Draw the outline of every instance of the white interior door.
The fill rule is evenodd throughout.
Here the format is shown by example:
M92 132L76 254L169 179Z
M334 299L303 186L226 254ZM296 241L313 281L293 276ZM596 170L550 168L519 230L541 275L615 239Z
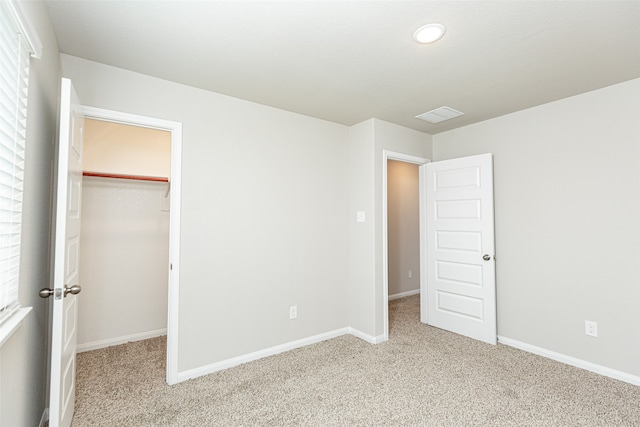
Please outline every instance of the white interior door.
M62 78L61 93L59 150L57 184L55 237L54 247L55 251L52 327L49 427L70 426L74 410L76 358L77 316L77 298L75 294L79 292L79 270L80 215L82 178L82 144L83 118L78 112L80 105L70 80Z
M427 311L426 320L430 325L496 345L496 315L493 194L493 170L491 153L474 156L430 163L426 164L427 178L426 202L427 206L427 281L426 301Z

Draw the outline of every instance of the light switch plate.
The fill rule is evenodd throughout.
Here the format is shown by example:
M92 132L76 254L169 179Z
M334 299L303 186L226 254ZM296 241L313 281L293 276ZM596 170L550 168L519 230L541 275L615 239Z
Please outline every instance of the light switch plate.
M356 222L363 223L364 223L366 219L366 215L365 211L357 211Z

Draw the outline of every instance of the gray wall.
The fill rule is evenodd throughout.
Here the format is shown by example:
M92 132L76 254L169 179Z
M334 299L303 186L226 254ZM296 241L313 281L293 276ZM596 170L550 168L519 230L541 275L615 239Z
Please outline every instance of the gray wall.
M32 60L30 68L23 214L23 232L19 295L21 305L34 307L24 322L0 351L0 426L37 426L46 407L47 383L47 373L48 301L38 297L38 289L50 286L50 239L52 176L52 165L55 149L57 106L60 71L58 46L46 10L42 4L35 2L21 2L23 11L37 32L43 44L42 58Z
M419 213L419 165L393 160L388 160L387 169L387 182L388 262L388 296L419 290L420 286L420 246ZM412 272L412 277L409 277L408 271Z
M375 119L371 119L350 128L349 151L349 326L376 340L380 340L384 333L383 257L382 242L383 233L382 218L382 183L383 151L388 150L404 154L427 158L431 158L431 135L427 134ZM356 223L356 211L366 211L366 223Z
M62 55L63 74L72 80L83 104L108 109L181 122L183 126L181 250L178 370L182 372L293 341L342 328L348 325L346 296L348 292L347 254L347 158L343 155L348 139L348 127L264 106L68 56ZM289 320L289 306L298 306L298 319Z
M384 305L383 290L383 260L382 241L383 237L382 214L382 184L383 151L387 150L428 159L432 158L432 136L427 134L379 120L375 120L374 135L375 148L374 155L375 209L375 273L376 304L375 309L375 327L376 335L383 334L383 309Z
M495 216L497 267L498 334L505 337L634 375L640 375L640 243L640 90L640 78L434 136L434 161L488 152L494 154ZM584 320L598 321L599 338L587 337L584 332Z
M349 227L348 241L349 281L348 294L349 308L348 312L349 320L348 325L358 331L371 336L375 335L373 324L373 311L375 307L375 255L374 176L374 120L368 120L353 126L349 130L348 157L348 173L349 204L348 217ZM357 212L365 212L365 222L356 222Z

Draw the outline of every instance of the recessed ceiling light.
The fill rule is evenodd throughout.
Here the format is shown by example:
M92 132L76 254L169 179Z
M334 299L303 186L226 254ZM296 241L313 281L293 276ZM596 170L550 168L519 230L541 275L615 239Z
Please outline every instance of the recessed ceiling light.
M444 25L436 23L432 23L423 26L417 29L414 33L413 37L416 42L425 44L432 43L440 39L444 35L445 31Z

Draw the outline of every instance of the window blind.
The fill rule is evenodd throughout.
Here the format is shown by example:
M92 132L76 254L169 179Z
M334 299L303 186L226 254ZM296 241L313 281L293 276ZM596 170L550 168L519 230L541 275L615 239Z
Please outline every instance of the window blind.
M0 2L0 324L18 308L18 293L20 262L21 233L23 190L25 144L26 132L27 93L30 51L28 44L20 29L20 25L6 2Z

